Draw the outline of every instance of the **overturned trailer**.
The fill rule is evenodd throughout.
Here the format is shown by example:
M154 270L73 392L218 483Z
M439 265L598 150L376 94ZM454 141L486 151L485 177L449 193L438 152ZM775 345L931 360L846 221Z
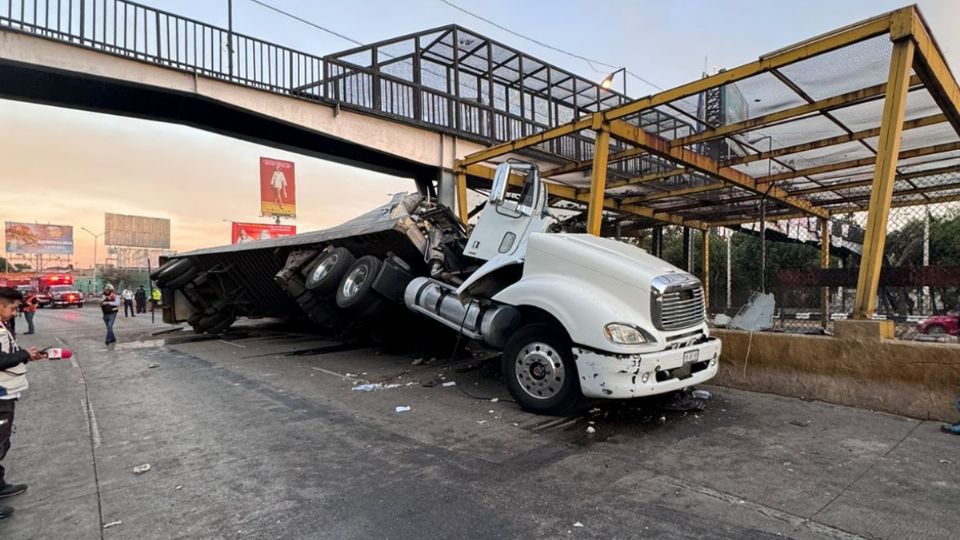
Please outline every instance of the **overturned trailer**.
M320 325L342 328L377 320L398 309L414 312L501 352L503 377L513 397L527 410L548 414L566 411L582 397L627 398L665 393L705 381L716 375L721 343L710 336L705 320L703 287L697 278L629 244L588 235L545 232L554 220L547 209L547 190L535 166L523 163L501 163L488 201L470 235L449 209L421 195L395 195L390 203L334 228L280 239L193 251L169 259L152 276L163 290L165 322L187 322L200 332L217 333L226 330L239 317L305 315ZM507 195L511 175L524 178L518 198Z

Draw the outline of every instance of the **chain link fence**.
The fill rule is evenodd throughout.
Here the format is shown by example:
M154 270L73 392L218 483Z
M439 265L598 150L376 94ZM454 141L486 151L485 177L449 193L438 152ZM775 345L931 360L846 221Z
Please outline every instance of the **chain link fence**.
M834 320L851 318L853 308L867 217L866 211L835 215L829 225L830 245L829 268L822 268L821 223L815 219L793 219L767 224L765 254L761 244L759 223L747 224L732 228L715 228L710 231L709 292L709 313L733 315L748 302L754 292L765 290L775 296L774 330L807 333L832 332ZM897 338L907 339L944 334L957 335L960 304L960 202L935 202L892 209L889 217L881 277L874 318L894 320ZM679 227L664 227L662 258L681 268L687 268L682 231ZM692 232L689 242L694 273L702 277L703 234ZM641 247L653 250L653 234L640 240Z

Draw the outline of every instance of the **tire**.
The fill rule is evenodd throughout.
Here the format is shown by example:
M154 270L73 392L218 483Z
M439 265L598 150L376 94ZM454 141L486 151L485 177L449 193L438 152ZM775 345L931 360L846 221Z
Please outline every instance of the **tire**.
M345 248L336 248L328 252L320 254L314 263L308 266L308 270L305 274L305 288L324 297L335 292L344 276L357 260L350 251Z
M369 255L360 258L352 265L343 277L336 292L336 300L337 306L346 312L360 318L369 318L382 310L384 299L373 288L373 284L383 264L381 260L375 256Z
M943 335L947 335L948 333L945 327L939 324L932 324L925 329L924 334L929 335L936 335L938 336Z
M160 287L170 287L169 282L176 280L191 271L196 271L192 261L188 259L178 259L168 262L151 275L152 279L157 282Z
M235 322L236 318L232 311L222 311L211 315L199 318L196 325L194 325L194 329L199 332L203 332L209 334L219 334L227 330Z
M184 273L175 278L171 279L164 284L164 287L172 289L178 289L191 282L191 280L195 277L197 273L196 269L191 267Z
M537 414L558 415L567 412L576 406L582 396L580 389L578 373L569 340L564 333L551 325L539 323L522 327L508 341L502 355L502 375L510 394L523 409Z

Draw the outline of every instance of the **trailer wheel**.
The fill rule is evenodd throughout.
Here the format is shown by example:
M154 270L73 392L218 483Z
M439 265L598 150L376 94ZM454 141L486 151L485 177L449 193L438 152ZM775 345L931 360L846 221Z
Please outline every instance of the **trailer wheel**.
M193 328L199 332L203 332L209 334L219 334L225 331L237 320L232 310L217 312L211 315L199 318Z
M347 272L356 261L352 253L345 248L340 247L319 255L315 263L310 266L306 274L305 287L317 294L325 296L334 292Z
M380 259L372 255L368 255L360 258L351 266L342 279L336 293L336 304L343 310L358 317L364 318L372 315L381 310L383 303L383 298L373 288L373 284L383 264Z
M166 282L179 278L194 268L193 262L188 259L177 259L168 262L157 270L150 276L153 280L164 287L169 287Z
M502 356L502 375L510 393L523 409L538 414L556 415L565 413L574 407L581 397L578 375L569 340L564 333L551 325L539 323L522 327L508 340Z

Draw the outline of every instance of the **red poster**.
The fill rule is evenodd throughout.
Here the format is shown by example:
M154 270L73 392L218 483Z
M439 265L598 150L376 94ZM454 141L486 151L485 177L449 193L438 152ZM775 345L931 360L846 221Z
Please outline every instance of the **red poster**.
M234 244L246 243L261 240L291 236L296 234L296 226L292 225L259 224L255 223L243 223L233 222L232 227L231 243Z
M296 216L295 185L295 166L292 162L260 157L260 187L261 215L286 216Z

